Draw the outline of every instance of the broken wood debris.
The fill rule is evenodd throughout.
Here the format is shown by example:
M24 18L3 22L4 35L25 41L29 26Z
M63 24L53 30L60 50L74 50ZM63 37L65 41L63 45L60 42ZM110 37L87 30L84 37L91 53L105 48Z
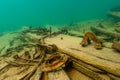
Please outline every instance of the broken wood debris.
M8 75L9 71L15 68L22 68L22 71L21 69L16 72L18 73L14 73L15 76L23 74L22 75L24 76L20 77L19 76L19 80L29 80L33 79L34 80L38 80L42 78L43 73L47 73L46 75L48 76L47 74L49 73L47 72L53 71L62 70L62 65L64 65L68 59L69 58L65 55L64 55L57 53L57 49L58 49L56 45L46 45L36 44L37 49L36 50L38 51L34 52L36 53L31 55L29 51L26 52L26 51L21 55L17 54L13 55L11 55L13 59L11 60L7 59L9 60L3 60L8 64L2 68L1 67L0 73L3 74L0 79L4 79L2 80L12 77L11 75ZM45 71L44 69L43 71L43 66L44 64L49 65L49 70ZM37 54L37 57L33 56L34 55ZM30 56L28 57L25 56ZM32 55L33 57L31 58ZM48 69L47 67L46 69ZM17 76L16 79L17 80ZM50 57L47 57L48 56ZM30 67L27 67L28 66ZM29 69L26 69L27 68Z

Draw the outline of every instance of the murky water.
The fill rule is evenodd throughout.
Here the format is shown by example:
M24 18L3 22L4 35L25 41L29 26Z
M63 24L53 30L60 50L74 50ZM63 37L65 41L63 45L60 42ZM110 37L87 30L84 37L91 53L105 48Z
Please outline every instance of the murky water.
M38 26L42 26L46 24L51 24L55 25L60 24L69 24L72 22L77 22L89 20L94 19L106 18L106 14L112 7L119 6L120 4L120 0L1 0L0 3L0 31L1 33L7 31L11 31L16 30L20 28L25 25L37 27Z

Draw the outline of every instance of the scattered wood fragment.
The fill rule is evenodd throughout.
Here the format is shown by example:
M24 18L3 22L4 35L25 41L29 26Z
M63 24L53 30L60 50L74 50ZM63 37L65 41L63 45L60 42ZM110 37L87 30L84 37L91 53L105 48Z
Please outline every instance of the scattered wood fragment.
M118 51L120 51L120 42L113 42L112 47L114 49Z
M42 71L46 72L55 71L55 70L60 68L61 67L67 62L68 58L68 56L64 55L56 54L58 55L54 55L53 57L53 55L49 58L47 59L45 64L40 67L42 67Z

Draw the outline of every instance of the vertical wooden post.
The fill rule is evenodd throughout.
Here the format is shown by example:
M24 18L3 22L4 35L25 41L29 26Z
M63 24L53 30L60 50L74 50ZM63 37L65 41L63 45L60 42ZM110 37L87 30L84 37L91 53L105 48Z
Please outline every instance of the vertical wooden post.
M50 25L49 31L50 29L50 39L51 37L52 29Z

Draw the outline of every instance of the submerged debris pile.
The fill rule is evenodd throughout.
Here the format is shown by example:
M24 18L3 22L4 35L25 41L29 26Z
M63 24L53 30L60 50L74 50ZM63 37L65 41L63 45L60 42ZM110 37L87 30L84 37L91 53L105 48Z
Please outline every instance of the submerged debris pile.
M38 29L34 29L28 28L30 29L21 30L23 31L18 33L20 34L18 35L12 39L9 43L9 47L6 50L2 55L0 58L0 80L40 80L45 78L49 76L48 75L53 75L53 71L57 73L61 73L61 75L60 77L64 75L65 76L59 79L63 80L63 78L66 78L68 80L69 80L69 78L63 69L64 66L65 68L65 64L68 60L68 56L64 54L60 53L58 53L58 49L56 45L49 45L45 44L45 43L44 39L48 37L53 37L59 35L57 34L62 34L67 32L67 30L61 30L57 32L52 32L48 30L43 28ZM51 77L49 77L49 80L50 80ZM15 72L13 71L16 70ZM52 78L54 78L53 76ZM1 52L2 54L2 51ZM47 73L47 76L46 74Z
M4 54L0 58L0 80L84 80L79 78L81 78L81 76L77 77L74 76L79 75L84 75L84 77L87 77L87 80L93 80L91 79L98 80L112 80L110 79L119 80L120 78L120 61L119 54L112 54L116 52L115 51L111 53L110 51L113 51L113 49L109 49L95 50L97 49L101 49L103 41L99 39L95 34L100 33L99 35L105 35L109 36L113 38L119 39L118 34L113 33L105 31L104 27L100 22L99 26L101 27L94 27L96 28L91 27L91 30L95 32L94 33L90 32L86 33L82 42L83 47L86 43L89 43L89 40L92 40L96 49L92 48L91 45L87 47L89 48L89 49L79 46L79 49L76 48L77 43L78 39L75 39L76 40L75 44L71 42L68 41L64 36L70 36L68 37L67 37L68 39L74 42L74 38L77 38L75 37L71 38L70 33L70 32L65 29L55 32L53 32L51 27L48 29L38 28L40 29L33 29L29 28L20 32L19 31L19 35L15 37L9 42L9 46L6 50ZM119 45L120 44L116 43L112 45L114 49L119 50ZM63 41L64 46L65 49L60 48L60 45ZM55 44L53 44L54 42L58 42L59 45ZM60 37L62 36L58 34L68 34ZM47 41L50 43L53 43L52 44L47 44ZM47 39L51 39L53 40L49 42L49 40ZM118 60L114 59L114 57L119 59ZM78 35L78 37L84 37L79 35ZM105 54L101 51L104 50ZM73 74L77 72L77 74L75 75ZM1 53L3 53L3 52L1 49ZM54 40L56 39L59 39L55 41ZM5 49L4 46L2 49ZM74 69L73 73L71 70L73 70ZM89 50L93 50L92 52ZM93 52L95 51L96 53ZM59 42L60 39L60 43Z
M48 73L52 71L62 70L64 73L63 67L65 67L65 63L67 62L68 58L68 56L64 54L60 53L57 52L57 47L54 45L42 45L36 44L38 45L34 45L34 47L26 49L25 48L23 45L24 49L22 50L18 53L17 52L17 51L12 52L10 56L9 54L9 57L3 57L4 59L5 60L1 59L4 63L6 65L4 65L1 63L2 66L0 66L0 80L5 80L3 79L7 80L11 79L12 80L40 80L44 77L48 77L48 75L44 76L43 75L43 74ZM18 70L14 72L15 69L16 69Z

